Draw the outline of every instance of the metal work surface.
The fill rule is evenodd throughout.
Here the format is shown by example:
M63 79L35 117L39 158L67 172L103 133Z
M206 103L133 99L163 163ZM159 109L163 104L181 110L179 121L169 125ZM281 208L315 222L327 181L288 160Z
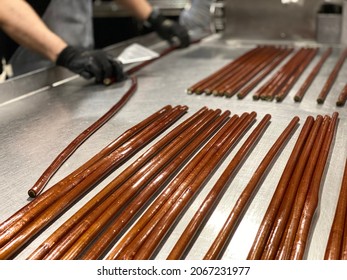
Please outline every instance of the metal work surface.
M338 79L324 104L318 106L316 99L322 85L336 62L339 49L335 49L301 103L296 103L292 100L296 90L317 61L317 56L282 103L253 101L251 93L244 99L217 97L202 95L187 95L185 89L218 69L254 46L256 42L224 41L216 34L186 49L175 51L138 72L139 89L122 110L82 145L54 176L48 186L50 186L61 179L83 163L126 130L165 105L189 105L189 111L183 118L190 116L203 106L215 109L229 110L233 113L239 114L253 111L257 112L257 124L267 112L272 115L271 123L231 183L218 206L187 255L186 259L201 259L204 255L223 224L236 200L265 154L291 119L297 114L300 118L300 125L268 172L233 236L222 259L245 259L256 235L258 228L306 117L310 115L327 114L331 115L335 111L339 112L340 119L332 151L321 188L320 205L313 222L310 241L305 259L322 259L333 218L347 154L347 107L337 108L335 102L338 94L344 85L347 74L347 62L341 71ZM129 81L105 87L79 78L61 85L29 95L22 99L8 100L0 106L0 191L0 221L4 220L28 202L27 191L56 156L74 138L118 101L129 86ZM165 259L175 242L203 199L245 139L243 136L242 141L233 149L218 170L200 192L176 225L165 242L156 255L155 259ZM50 226L18 255L16 259L24 259L51 233L122 170L123 166L106 179ZM160 43L158 47L165 47L165 43ZM144 148L130 162L145 150Z

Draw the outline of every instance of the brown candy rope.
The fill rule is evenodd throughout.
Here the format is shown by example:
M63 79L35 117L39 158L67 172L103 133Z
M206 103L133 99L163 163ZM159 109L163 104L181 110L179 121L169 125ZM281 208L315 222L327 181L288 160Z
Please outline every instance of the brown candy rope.
M53 161L49 166L43 173L38 180L31 189L27 190L30 197L35 197L42 192L42 191L47 184L49 180L61 166L72 154L77 148L110 119L123 107L136 91L138 84L137 78L132 75L146 66L150 64L175 50L178 47L172 46L162 51L158 57L144 62L137 65L127 70L126 74L130 76L131 86L128 90L117 103L113 106L108 111L74 139ZM113 78L108 78L103 81L105 85L109 85L117 81ZM192 43L199 42L197 41Z
M266 115L261 122L253 131L242 146L238 151L234 157L211 190L206 197L203 202L200 206L175 245L166 259L179 259L191 243L193 239L197 232L201 227L219 198L221 193L226 186L230 179L233 173L253 146L260 135L262 133L271 117L270 115Z
M206 107L203 108L170 132L148 150L118 176L117 177L117 181L115 180L110 184L104 188L92 199L88 202L76 213L57 230L42 244L28 257L31 259L42 259L54 245L58 243L61 238L66 237L68 232L72 231L72 228L76 226L81 220L85 220L86 216L91 212L95 210L95 206L103 202L113 193L116 188L127 180L136 172L141 168L161 150L166 146L181 133L189 127L199 119L206 115L207 111L208 111Z
M200 120L184 131L166 147L145 165L129 179L120 186L95 212L100 214L92 223L88 223L89 227L77 239L68 249L61 258L64 259L76 259L83 249L91 243L112 220L114 216L118 214L122 207L128 204L136 195L140 191L148 184L153 177L159 174L165 166L171 162L185 146L189 143L190 139L187 135L190 135L193 139L202 127L214 119L220 114L220 110L212 111L207 112L206 118ZM70 242L69 236L64 238Z
M318 74L322 67L324 63L331 54L332 52L332 48L328 48L322 55L320 59L313 69L312 70L306 79L297 92L294 97L294 101L299 102L302 100L305 94L315 78Z
M160 134L164 130L175 122L181 116L186 112L187 107L182 106L178 106L176 111L172 110L170 114L161 122L150 125L141 133L132 139L132 145L126 144L119 148L108 156L102 159L100 166L80 183L73 187L74 188L52 204L47 205L45 201L29 211L24 214L21 220L0 234L0 242L1 246L0 253L0 258L9 258L21 248L36 234L66 209L76 201L99 181L103 178L117 166L123 162L150 141ZM49 196L48 200L52 200L53 195ZM35 211L38 207L40 211Z
M347 56L347 47L341 54L333 69L325 83L318 97L317 98L317 103L319 104L323 104L335 81L336 80L340 70L342 67Z
M210 85L214 80L218 80L225 76L228 73L234 69L240 64L247 60L249 56L252 56L258 49L258 47L247 52L226 65L219 70L198 82L189 88L187 89L187 93L190 94L194 93L199 94L201 94L206 87L210 87Z
M176 200L179 195L190 182L194 179L195 175L190 175L195 171L199 173L198 167L200 170L203 166L201 162L206 159L206 154L220 137L226 133L232 128L235 128L243 122L248 115L244 114L239 121L239 116L234 115L227 124L223 126L220 130L203 148L187 165L165 189L151 205L146 212L121 240L112 250L106 258L111 259L122 258L127 250L128 245L132 243L139 233L148 223L152 221L153 217L157 214L159 219L161 218L162 214L158 214L159 209L164 215L166 210L162 210L162 206L167 205L166 201L172 201L171 204Z
M316 55L318 51L318 49L314 49L309 52L307 56L301 63L287 81L285 85L281 88L279 92L276 96L276 101L281 102L279 101L283 101L286 96L304 71L311 62Z
M281 177L270 203L259 228L253 244L249 252L247 259L252 260L261 259L261 257L268 239L278 211L286 191L287 186L291 178L300 156L307 138L310 132L314 122L314 118L310 115L306 120L297 140L287 163Z
M208 162L206 162L202 170L195 175L194 181L189 184L183 191L178 198L155 225L150 232L146 233L147 236L144 242L133 257L133 259L149 259L152 255L166 233L183 209L192 198L197 191L216 168L219 163L230 149L241 136L254 119L256 115L253 111L248 117L246 123L237 130L234 137L229 137L229 135L218 140L219 143L208 152L207 157L210 158ZM210 154L214 154L214 156L210 156Z
M118 236L120 232L128 223L132 217L138 213L143 205L149 202L149 200L154 194L172 174L174 174L189 157L211 136L220 125L226 121L226 117L230 112L224 112L220 117L208 125L205 130L196 137L169 165L142 190L139 194L122 212L103 233L96 241L93 245L89 247L87 251L83 253L82 258L85 259L97 259L114 241Z
M345 230L346 228L347 206L347 160L346 160L343 178L342 181L334 217L325 251L324 259L331 260L346 259L346 249L345 245L346 241L346 234Z
M28 195L33 198L40 194L50 179L67 159L73 154L76 149L81 145L93 134L102 126L108 121L123 107L136 91L137 87L137 79L134 75L131 78L131 86L118 102L113 106L102 116L95 122L86 129L73 140L53 161L49 166L43 173L37 181L28 191Z
M273 228L262 255L262 259L275 259L281 241L282 235L285 229L297 191L298 186L304 171L306 164L311 152L314 143L322 122L323 121L323 117L319 115L316 120L313 126L309 136L306 142L297 164L292 175L292 177L288 184L286 192L286 197L282 202L277 214Z
M253 98L254 100L258 100L259 98L263 100L272 100L274 97L278 89L283 83L284 79L286 79L288 74L288 68L295 66L295 61L297 61L304 51L305 50L301 48L295 53L294 54L283 66L265 83L253 94Z
M264 60L266 65L270 59L271 60L276 56L279 51L272 47L265 49L263 53L258 53L256 57L252 59L252 63L246 63L244 67L239 70L234 76L233 74L232 80L228 81L228 80L224 83L214 89L213 94L217 95L230 97L234 95L238 89L242 87L245 84L255 75L260 71L258 68L260 66L264 67Z
M328 130L321 150L319 156L317 163L318 163L313 174L309 191L307 195L303 211L300 222L292 248L290 259L303 259L304 254L311 225L312 220L315 212L317 208L319 200L319 191L324 171L327 161L332 144L333 139L336 132L338 116L336 112L332 115L332 119Z
M251 91L267 76L293 51L292 47L284 50L266 66L264 70L249 83L239 90L239 92L236 96L240 99L242 99ZM255 97L254 99L260 99L256 97Z
M330 116L325 116L321 127L316 138L311 151L310 156L307 162L301 179L297 189L297 193L292 207L289 219L286 226L286 229L282 237L281 243L276 256L276 259L281 259L285 260L290 258L292 247L299 224L308 191L309 190L312 178L323 143L327 131L330 124Z
M336 102L336 106L342 107L343 106L344 106L347 100L347 84L346 84L341 92L338 97L338 100Z
M167 114L172 108L171 106L166 106L160 110L144 120L142 122L123 133L123 134L113 141L97 154L73 172L67 176L58 183L53 186L39 197L32 201L9 218L5 221L0 224L0 233L6 228L20 220L26 212L40 204L46 199L51 196L59 194L60 195L64 195L66 190L65 189L65 185L72 180L76 180L77 178L82 172L87 170L96 164L99 160L108 155L113 151L128 141L145 128L153 122L158 120ZM50 204L55 200L51 200L44 204L48 205Z
M204 257L205 260L218 259L230 238L232 233L235 228L238 221L246 209L251 197L254 193L257 187L265 172L269 166L280 149L288 138L299 121L299 117L294 117L293 119L278 138L263 159L251 178L249 182L242 192L235 205L229 215L225 223Z

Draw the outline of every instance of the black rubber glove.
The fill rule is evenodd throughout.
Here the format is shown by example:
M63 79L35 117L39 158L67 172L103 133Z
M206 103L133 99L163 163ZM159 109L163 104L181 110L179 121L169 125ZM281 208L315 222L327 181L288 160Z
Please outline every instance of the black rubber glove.
M110 78L114 79L118 81L124 80L125 76L123 70L123 66L121 62L114 59L109 55L105 52L101 50L94 50L90 51L73 47L68 45L59 55L57 59L56 64L67 68L73 72L78 74L87 79L95 77L95 81L98 83L102 83L106 78Z
M149 16L147 20L147 24L163 39L168 41L170 44L174 44L175 39L178 39L179 43L179 47L183 48L190 46L190 40L188 32L186 28L178 23L161 15L158 10L154 9Z

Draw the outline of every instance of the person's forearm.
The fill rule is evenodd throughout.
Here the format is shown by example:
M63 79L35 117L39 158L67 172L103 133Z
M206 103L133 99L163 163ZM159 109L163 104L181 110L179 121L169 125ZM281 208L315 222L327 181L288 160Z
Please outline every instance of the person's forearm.
M152 11L152 6L145 0L115 0L115 2L124 7L132 13L137 19L145 21L149 16Z
M29 4L22 0L0 0L0 27L14 40L19 44L24 46L42 55L55 63L58 55L67 45L61 38L49 30Z

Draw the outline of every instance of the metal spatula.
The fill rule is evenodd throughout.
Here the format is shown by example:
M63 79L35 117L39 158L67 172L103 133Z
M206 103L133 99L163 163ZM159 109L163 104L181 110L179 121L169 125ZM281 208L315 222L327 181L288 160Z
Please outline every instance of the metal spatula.
M153 59L159 57L158 53L147 48L139 44L135 43L133 43L124 49L121 53L117 58L120 61L124 64L127 64L141 62Z

